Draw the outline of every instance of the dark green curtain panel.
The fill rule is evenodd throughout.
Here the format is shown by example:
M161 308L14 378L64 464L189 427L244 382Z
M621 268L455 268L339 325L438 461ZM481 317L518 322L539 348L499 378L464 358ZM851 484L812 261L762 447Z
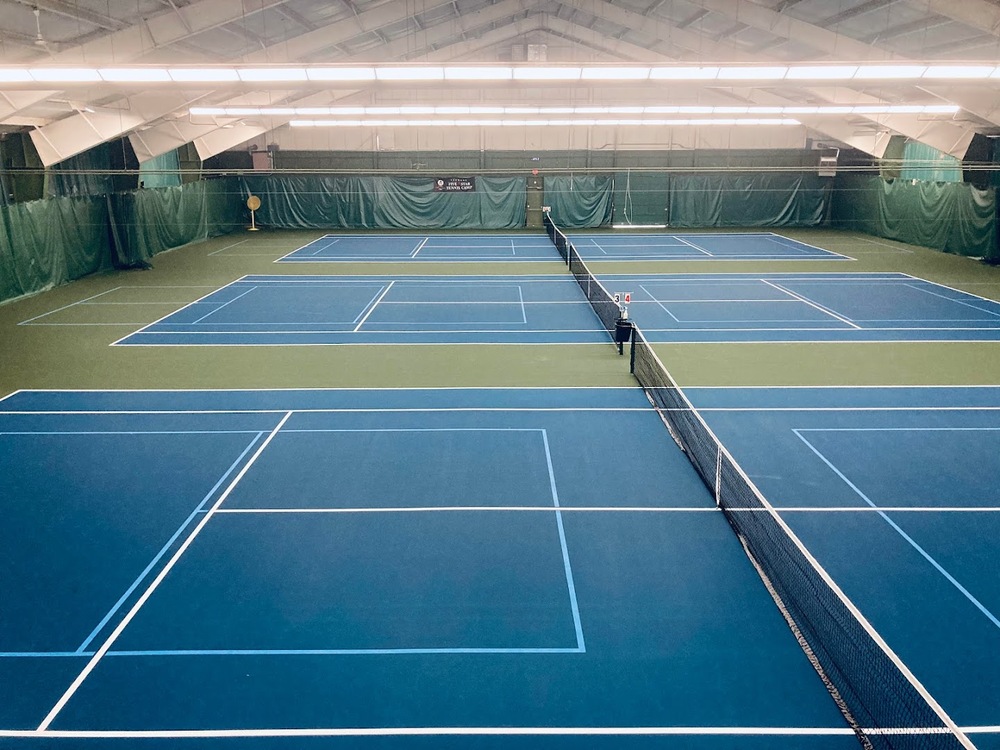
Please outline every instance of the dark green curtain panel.
M230 232L250 223L241 186L236 178L196 182L172 187L137 190L108 196L108 205L112 223L115 265L126 268L144 266L157 253Z
M97 196L52 198L0 207L0 301L38 292L106 268L132 268L146 266L150 258L159 252L242 228L250 223L241 187L236 177L225 180L211 180L174 187Z
M434 178L426 177L341 176L248 176L243 179L244 192L261 197L262 205L256 216L259 225L278 228L324 228L337 227L360 228L470 228L503 229L523 227L525 223L525 178L476 176L476 190L468 192L434 192Z
M0 301L45 290L110 266L108 213L102 198L82 197L48 199L15 204L0 208Z
M744 174L713 173L709 174L680 174L672 176L668 205L670 226L684 227L814 226L823 223L827 215L831 191L831 179L808 174L774 174L770 173Z
M614 179L613 224L664 224L668 222L667 205L671 174L663 172L622 172L616 174Z
M966 183L920 182L916 183L855 175L845 175L838 178L832 209L833 223L842 228L962 255L995 259L1000 258L996 245L996 194L993 188L983 190Z
M551 207L551 217L557 226L565 228L579 228L605 226L611 224L614 189L614 181L611 175L554 175L544 177L544 204Z

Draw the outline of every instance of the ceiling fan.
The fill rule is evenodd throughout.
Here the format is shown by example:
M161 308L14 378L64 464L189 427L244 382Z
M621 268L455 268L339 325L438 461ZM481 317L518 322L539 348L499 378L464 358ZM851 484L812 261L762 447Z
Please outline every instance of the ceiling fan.
M33 44L51 54L53 51L43 36L40 24L40 10L37 6L33 6L32 9L36 24L36 36L33 42Z

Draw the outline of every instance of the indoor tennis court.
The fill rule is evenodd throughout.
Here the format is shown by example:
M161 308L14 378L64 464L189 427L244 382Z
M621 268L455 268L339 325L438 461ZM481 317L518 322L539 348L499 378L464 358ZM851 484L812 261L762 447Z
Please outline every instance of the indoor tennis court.
M133 3L0 1L0 515L0 747L15 750L465 750L849 750L1000 750L1000 202L1000 14L989 0L703 0L339 0L137 0Z

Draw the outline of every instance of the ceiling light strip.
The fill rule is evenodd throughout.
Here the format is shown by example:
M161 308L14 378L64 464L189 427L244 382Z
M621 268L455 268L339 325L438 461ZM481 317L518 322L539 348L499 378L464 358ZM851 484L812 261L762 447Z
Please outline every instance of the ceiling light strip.
M436 115L614 115L782 115L905 114L955 114L961 109L956 105L860 105L796 106L637 106L625 105L560 107L412 105L405 106L307 107L191 107L189 113L193 116L243 117L254 116L319 117L323 116L356 118L365 116Z
M520 65L508 66L486 65L334 65L300 66L288 65L163 67L147 66L91 68L58 66L28 67L0 66L0 82L7 83L199 83L244 82L254 84L266 83L395 82L412 83L452 81L587 81L720 81L887 80L979 80L1000 79L1000 66L988 61L963 63L838 64L753 65L717 64L704 66L568 65Z
M793 126L802 124L793 118L704 118L682 119L592 119L586 118L570 119L528 119L497 118L489 119L393 119L290 120L290 127L343 127L347 128L370 127L573 127L577 126L598 127L649 126L669 127L680 126Z

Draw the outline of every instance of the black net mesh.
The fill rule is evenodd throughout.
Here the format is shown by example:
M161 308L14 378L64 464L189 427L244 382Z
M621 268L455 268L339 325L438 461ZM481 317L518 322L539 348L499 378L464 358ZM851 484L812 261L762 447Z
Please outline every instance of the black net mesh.
M612 296L590 271L572 244L568 244L569 268L606 329L613 334L616 328L616 321L622 316L619 304L615 302Z
M590 271L575 248L555 225L546 212L544 219L546 230L550 238L568 264L569 268L604 326L614 338L616 323L621 316L621 309L612 296Z
M632 371L677 443L683 449L715 497L793 632L864 747L897 750L974 748L962 733L947 728L944 716L896 664L887 646L882 645L850 603L827 579L819 564L814 562L783 521L722 446L663 365L638 329L634 330L632 344Z
M547 212L543 214L543 220L548 236L559 252L565 262L569 262L568 250L569 244L567 237L554 223Z

